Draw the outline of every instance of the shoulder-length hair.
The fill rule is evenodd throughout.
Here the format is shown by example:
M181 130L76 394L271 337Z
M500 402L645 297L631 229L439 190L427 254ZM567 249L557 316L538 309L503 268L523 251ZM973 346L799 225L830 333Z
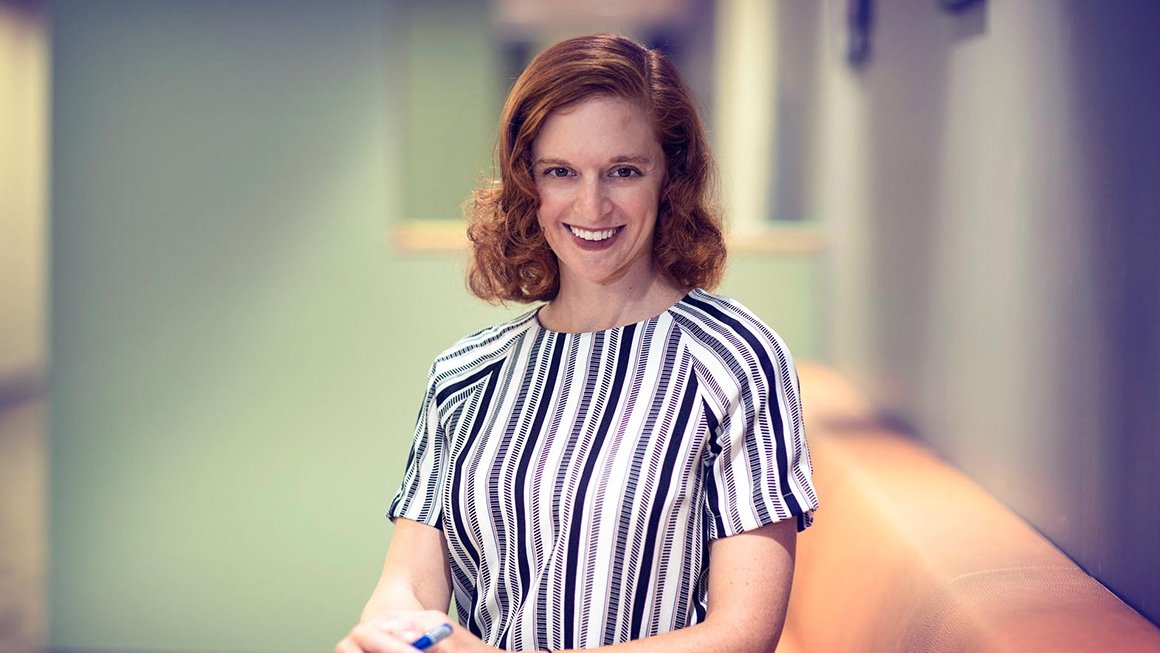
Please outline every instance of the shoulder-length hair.
M693 95L666 56L619 35L595 35L570 39L552 46L535 57L514 84L502 112L496 152L499 179L476 189L468 208L468 234L473 250L466 283L473 293L486 301L549 301L557 295L560 286L558 261L542 233L538 219L539 199L533 176L532 147L550 113L594 96L613 96L637 103L650 117L665 156L666 172L661 192L652 254L658 270L681 288L715 288L722 276L726 254L720 218L712 202L716 170L705 130Z

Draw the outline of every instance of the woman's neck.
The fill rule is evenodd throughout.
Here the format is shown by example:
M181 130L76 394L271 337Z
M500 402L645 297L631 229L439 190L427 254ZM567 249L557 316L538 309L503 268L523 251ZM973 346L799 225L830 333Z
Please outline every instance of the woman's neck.
M597 331L639 322L664 312L684 296L688 290L679 287L661 275L653 275L642 282L605 285L577 282L561 278L561 286L558 296L540 310L538 316L543 326L554 331L576 333Z

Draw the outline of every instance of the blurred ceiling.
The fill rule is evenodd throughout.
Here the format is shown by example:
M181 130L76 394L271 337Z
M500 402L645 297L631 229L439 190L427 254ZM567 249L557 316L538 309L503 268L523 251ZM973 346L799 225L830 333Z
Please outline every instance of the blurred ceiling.
M686 23L696 14L695 9L699 4L705 4L706 0L594 0L579 3L575 0L492 0L492 18L495 25L512 32L543 33L561 29L590 26L597 29L611 25L621 30L630 31Z

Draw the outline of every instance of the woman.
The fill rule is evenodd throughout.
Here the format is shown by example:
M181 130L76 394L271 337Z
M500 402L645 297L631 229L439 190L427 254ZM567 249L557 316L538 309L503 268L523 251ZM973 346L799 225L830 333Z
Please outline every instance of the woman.
M504 108L498 146L500 181L477 192L469 232L475 250L468 283L475 294L490 301L547 302L515 320L470 335L442 354L432 368L402 486L388 511L396 526L381 578L359 624L335 649L340 653L414 653L410 644L434 626L458 621L451 636L434 646L437 653L613 647L642 653L771 652L781 632L792 575L795 538L816 508L792 358L777 335L738 303L706 292L718 282L726 258L719 222L708 206L714 165L691 94L665 57L623 37L603 35L567 40L537 55L515 84ZM458 620L445 614L454 595Z

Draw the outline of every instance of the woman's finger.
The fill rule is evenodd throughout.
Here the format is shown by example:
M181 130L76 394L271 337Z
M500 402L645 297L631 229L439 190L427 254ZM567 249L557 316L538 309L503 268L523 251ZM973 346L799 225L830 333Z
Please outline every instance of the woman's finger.
M350 638L364 653L416 653L410 643L416 636L412 638L413 627L397 627L392 624L387 627L378 622L368 622L355 627L351 632Z
M364 653L354 642L349 635L347 637L337 643L335 649L335 653Z

